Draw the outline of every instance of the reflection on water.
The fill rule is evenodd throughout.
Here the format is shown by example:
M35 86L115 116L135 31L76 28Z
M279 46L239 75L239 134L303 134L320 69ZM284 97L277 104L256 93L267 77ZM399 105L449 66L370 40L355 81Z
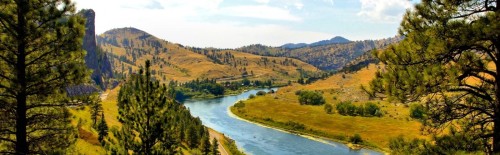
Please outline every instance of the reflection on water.
M199 100L188 100L183 103L190 109L192 115L201 119L204 125L223 133L236 141L236 144L248 154L262 155L267 154L280 155L303 154L319 155L330 154L343 154L347 155L364 154L380 154L382 153L364 149L357 151L351 150L343 144L329 141L317 141L309 139L293 134L287 133L246 122L230 116L228 110L229 107L239 100L246 100L250 94L254 94L260 90L264 90L268 91L270 89L259 89L257 90L253 90L234 96L229 96L215 99Z

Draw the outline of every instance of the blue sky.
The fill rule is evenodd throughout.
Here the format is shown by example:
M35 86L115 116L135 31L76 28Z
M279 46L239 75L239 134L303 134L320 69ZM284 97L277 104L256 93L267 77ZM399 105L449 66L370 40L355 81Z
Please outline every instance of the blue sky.
M165 40L190 46L203 47L234 48L257 43L274 46L279 46L286 43L298 43L302 42L309 43L321 40L329 39L335 36L342 36L351 40L377 39L391 37L397 34L397 29L406 9L411 8L415 2L404 0L75 0L78 9L94 9L96 13L96 30L98 34L114 28L133 27L143 30Z

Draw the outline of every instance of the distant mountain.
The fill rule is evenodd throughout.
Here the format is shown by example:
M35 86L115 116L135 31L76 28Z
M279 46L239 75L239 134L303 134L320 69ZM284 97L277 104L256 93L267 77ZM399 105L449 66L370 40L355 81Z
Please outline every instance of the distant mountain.
M293 43L288 43L286 44L285 44L279 47L282 47L280 48L291 49L300 48L308 46L310 44L302 43L295 43L297 44Z
M266 56L285 57L298 59L308 63L322 70L329 71L337 71L345 67L349 63L353 60L363 55L373 49L379 49L384 48L389 45L400 41L403 37L394 37L390 38L377 40L353 41L340 43L327 44L321 45L322 43L326 43L326 41L317 42L316 46L309 46L298 48L291 48L273 47L258 45L254 45L246 46L236 49L239 51ZM331 40L344 40L339 38L335 39L335 38Z
M152 66L152 75L161 81L166 82L173 80L181 82L185 82L197 79L216 79L219 81L225 81L238 80L243 78L247 78L251 80L266 80L271 79L280 82L285 82L299 78L301 75L316 74L323 73L318 69L311 65L296 59L290 58L283 58L263 56L231 50L223 49L186 47L182 45L169 42L158 38L144 31L134 28L120 28L107 31L96 38L99 46L110 55L112 64L114 66L115 76L122 77L135 73L142 67L147 59L151 60Z
M98 47L97 48L95 29L95 12L90 9L88 10L82 10L78 13L86 19L85 31L85 35L83 39L83 49L87 51L87 55L85 57L85 62L88 68L93 70L91 77L94 82L104 90L108 85L108 80L113 77L112 65L111 65L110 61L105 53Z
M301 43L293 44L295 43L290 43L280 46L282 48L289 49L293 49L306 47L310 46L308 47L320 46L332 44L342 44L351 42L351 41L345 38L338 36L335 37L329 40L324 40L312 43L311 44Z

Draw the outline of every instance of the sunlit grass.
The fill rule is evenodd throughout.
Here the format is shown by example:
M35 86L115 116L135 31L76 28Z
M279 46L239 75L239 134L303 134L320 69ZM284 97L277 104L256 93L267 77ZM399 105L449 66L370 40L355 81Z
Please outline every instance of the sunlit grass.
M325 80L322 80L312 84L303 86L297 85L282 88L275 94L270 94L245 101L245 107L238 110L232 110L239 116L249 119L259 120L265 123L265 120L271 120L275 122L285 122L292 121L306 125L306 130L310 129L316 132L321 132L323 136L336 139L339 137L348 137L357 133L371 145L380 148L387 150L389 140L394 137L401 135L410 138L418 137L422 138L420 130L421 125L418 121L412 120L409 116L409 108L403 105L390 103L383 101L368 101L368 97L364 94L360 88L361 84L367 84L374 75L376 66L372 65L369 69L365 69L353 74L347 74L342 77L342 74L337 74ZM327 104L332 104L335 110L335 104L344 101L351 101L355 104L362 104L367 102L371 102L375 103L381 107L384 113L384 117L363 117L343 116L339 114L327 114L324 110L324 106L316 106L300 105L295 94L296 90L316 90L322 92L326 100Z

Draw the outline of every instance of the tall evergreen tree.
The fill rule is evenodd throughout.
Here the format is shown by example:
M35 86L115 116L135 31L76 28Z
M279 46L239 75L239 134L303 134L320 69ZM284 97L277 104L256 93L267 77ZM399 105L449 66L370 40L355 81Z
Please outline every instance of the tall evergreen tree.
M406 103L413 102L420 102L425 103L428 114L424 123L426 131L434 132L450 125L461 125L460 132L473 136L473 140L480 140L484 142L484 149L491 154L500 154L500 72L498 72L500 65L500 12L498 0L423 0L415 9L407 12L401 24L400 33L406 38L397 45L391 46L385 51L376 53L377 57L386 65L383 71L377 73L376 79L370 83L373 96L379 93L383 93L391 100L398 100Z
M108 134L108 126L106 122L104 117L104 113L101 113L101 119L97 127L98 131L98 139L102 144L105 136L106 137Z
M84 60L85 52L81 49L84 32L84 21L74 14L76 6L69 0L39 0L35 1L23 0L0 1L0 136L0 143L5 146L0 147L0 154L14 153L19 154L45 154L63 149L69 146L73 140L72 134L74 130L69 123L69 114L65 106L67 102L63 101L65 96L64 87L81 83L88 79L88 73L85 67Z
M218 142L216 138L213 138L212 146L211 153L213 155L220 155L220 152L218 150L218 146L219 146Z
M98 115L101 114L103 109L102 106L100 99L98 95L91 95L89 102L90 102L90 111L92 123L92 127L94 127L95 128L98 122L97 123L98 117ZM102 120L102 117L101 118Z
M122 87L119 93L118 101L119 111L119 120L123 125L121 129L114 134L118 140L118 145L125 154L129 151L140 154L174 154L179 143L173 132L174 128L173 119L174 115L169 113L173 111L177 111L174 99L168 96L168 89L164 85L160 85L158 81L153 80L150 73L150 60L146 61L145 72L141 69L140 73L129 78L129 79Z
M209 136L203 136L201 140L200 148L203 155L209 155L211 151L212 147L211 148Z

